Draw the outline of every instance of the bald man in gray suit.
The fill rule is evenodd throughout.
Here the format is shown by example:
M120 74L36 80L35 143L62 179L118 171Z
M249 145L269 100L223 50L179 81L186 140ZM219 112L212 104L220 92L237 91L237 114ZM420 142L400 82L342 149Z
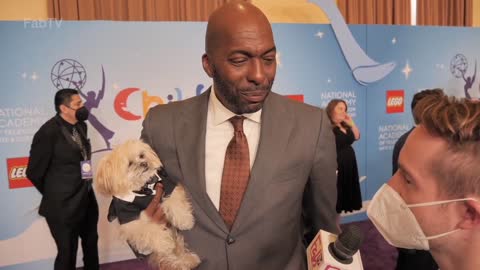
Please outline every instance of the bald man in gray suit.
M158 154L171 178L185 186L192 201L196 223L193 230L182 232L188 247L199 255L202 261L197 269L227 270L293 270L306 269L305 240L306 231L315 234L320 228L337 234L336 213L336 159L335 142L328 118L323 110L285 98L271 91L276 71L276 49L270 24L265 16L258 8L246 2L229 2L215 11L209 18L206 36L206 52L202 58L203 69L213 80L213 86L201 95L182 101L154 107L149 111L143 124L142 137ZM228 119L235 116L243 116L243 132L247 139L250 167L250 177L239 209L232 224L226 224L219 211L222 191L222 172L227 145L234 135L234 129Z

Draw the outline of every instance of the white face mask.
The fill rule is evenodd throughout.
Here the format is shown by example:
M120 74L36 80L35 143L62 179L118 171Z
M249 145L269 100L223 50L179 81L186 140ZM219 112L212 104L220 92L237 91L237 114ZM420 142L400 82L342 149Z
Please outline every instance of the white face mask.
M422 203L408 205L394 189L385 183L376 193L370 203L367 210L367 214L369 218L388 243L396 247L410 249L425 250L429 250L429 240L445 236L460 230L459 228L445 233L426 237L410 208L416 207L429 206L461 201L476 200L472 198L468 198Z

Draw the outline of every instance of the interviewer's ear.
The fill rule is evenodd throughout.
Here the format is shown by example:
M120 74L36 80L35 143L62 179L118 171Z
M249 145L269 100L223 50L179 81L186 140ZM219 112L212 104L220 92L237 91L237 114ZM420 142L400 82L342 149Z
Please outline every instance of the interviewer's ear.
M458 227L461 229L467 230L471 229L480 228L480 200L478 201L469 200L464 202L465 207L465 211L464 211L462 220L459 224Z
M207 75L211 78L213 77L213 68L210 62L210 60L206 52L202 57L202 62L203 68Z

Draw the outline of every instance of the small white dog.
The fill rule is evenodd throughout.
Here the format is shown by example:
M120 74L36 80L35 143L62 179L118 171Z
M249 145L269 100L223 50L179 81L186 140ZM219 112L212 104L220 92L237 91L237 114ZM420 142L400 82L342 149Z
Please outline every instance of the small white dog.
M188 230L194 226L194 219L192 213L192 207L186 196L184 188L168 179L160 160L150 146L140 140L129 140L119 146L100 160L94 182L96 190L113 197L108 216L109 222L118 217L120 225L120 234L137 254L148 254L150 264L163 270L189 270L195 268L200 262L199 256L186 249L182 235L176 230ZM162 198L161 207L169 224L160 224L151 220L144 211L155 195L154 185L160 181L164 187L164 193Z

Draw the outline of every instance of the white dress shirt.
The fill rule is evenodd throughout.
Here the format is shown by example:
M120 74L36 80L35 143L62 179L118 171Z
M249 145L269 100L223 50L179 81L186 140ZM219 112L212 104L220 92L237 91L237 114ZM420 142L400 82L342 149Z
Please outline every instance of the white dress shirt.
M221 184L224 162L227 146L233 137L234 129L232 124L228 120L236 114L228 110L218 99L215 94L213 86L212 85L208 106L206 129L205 158L205 168L206 190L212 202L218 210L220 201ZM243 123L244 132L247 138L249 150L250 168L252 168L256 155L260 136L261 118L261 110L250 114L242 114L246 118Z

